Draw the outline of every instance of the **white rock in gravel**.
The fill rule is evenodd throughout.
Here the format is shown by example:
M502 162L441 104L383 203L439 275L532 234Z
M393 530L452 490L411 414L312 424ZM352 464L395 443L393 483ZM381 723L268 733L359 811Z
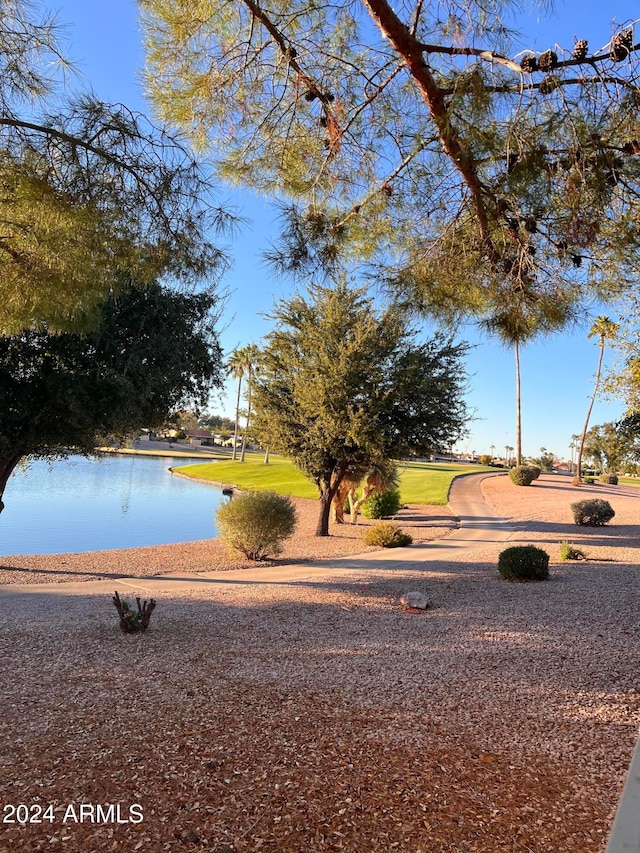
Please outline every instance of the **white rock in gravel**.
M425 594L418 591L411 591L413 592L408 592L402 595L400 599L400 603L405 606L417 609L427 609L428 605L428 600Z

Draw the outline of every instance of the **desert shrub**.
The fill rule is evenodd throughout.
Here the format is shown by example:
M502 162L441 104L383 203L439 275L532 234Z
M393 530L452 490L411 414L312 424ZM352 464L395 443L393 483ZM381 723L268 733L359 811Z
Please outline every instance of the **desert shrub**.
M493 458L491 455L487 454L483 454L480 459L480 463L485 466L490 466L492 463Z
M510 478L515 485L522 486L527 486L531 484L535 478L535 474L533 468L529 466L518 466L510 470L509 475Z
M599 477L599 481L604 484L614 485L618 485L618 476L614 473L604 473Z
M575 523L579 525L592 526L602 526L608 522L615 516L615 512L608 501L600 499L588 499L571 504L571 509L573 513Z
M527 546L515 546L508 548L500 553L498 563L498 571L503 578L511 581L520 580L546 580L549 576L548 564L550 556L542 549L532 545Z
M596 482L595 481L594 477L590 476L585 476L583 479L584 484L592 485Z
M530 468L533 473L533 480L538 479L542 471L541 467L537 465L530 465L526 466L526 467Z
M363 516L374 519L391 517L397 513L401 507L401 498L398 490L393 489L381 493L377 493L368 498L362 506L361 512Z
M412 537L408 534L404 533L398 525L387 522L383 522L367 529L363 536L363 541L368 545L376 546L385 548L402 547L411 545L413 541Z
M572 561L586 559L586 555L585 552L569 543L568 541L563 541L560 547L560 560L565 561Z
M262 560L280 553L280 543L294 532L297 520L295 508L288 497L281 496L272 492L242 493L217 508L216 521L220 536L224 542L253 560Z

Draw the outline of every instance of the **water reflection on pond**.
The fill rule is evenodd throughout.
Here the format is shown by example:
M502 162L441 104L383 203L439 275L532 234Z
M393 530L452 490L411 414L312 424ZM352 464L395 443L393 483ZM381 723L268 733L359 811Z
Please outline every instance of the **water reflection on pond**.
M34 461L23 471L17 469L8 482L4 497L5 509L0 516L0 555L64 553L134 547L204 539L216 536L213 516L217 505L225 499L217 488L171 475L167 469L194 461L181 457L113 456L93 460L75 456L68 460Z

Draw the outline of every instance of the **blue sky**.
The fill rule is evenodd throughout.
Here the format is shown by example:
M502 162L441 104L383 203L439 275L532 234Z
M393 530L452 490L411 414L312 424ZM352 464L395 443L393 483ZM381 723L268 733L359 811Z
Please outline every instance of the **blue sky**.
M592 387L599 349L593 341L587 341L588 321L585 326L524 348L521 354L523 440L523 453L538 456L541 446L568 459L571 436L581 431ZM100 98L149 113L139 79L143 56L135 0L65 0L50 7L58 11L60 22L66 24L71 54L85 82ZM268 277L260 256L275 233L274 214L267 201L251 194L221 187L221 196L239 209L248 222L229 246L234 266L224 280L231 293L225 314L221 339L226 353L237 346L259 341L271 326L262 314L269 312L275 299L293 291L293 284ZM515 372L513 352L482 336L472 327L461 327L457 332L459 338L478 345L471 351L467 365L471 377L468 401L476 419L470 424L470 437L458 444L461 451L484 453L494 444L498 453L507 445L515 445ZM541 50L556 44L571 48L575 38L587 38L593 50L605 45L611 37L613 19L620 25L635 19L638 4L624 0L610 4L574 0L556 4L555 12L539 23L535 13L519 18L519 28L532 36L522 45ZM624 402L598 400L590 422L596 424L619 417ZM229 386L214 410L232 416L235 403L234 391ZM594 314L603 312L594 307Z

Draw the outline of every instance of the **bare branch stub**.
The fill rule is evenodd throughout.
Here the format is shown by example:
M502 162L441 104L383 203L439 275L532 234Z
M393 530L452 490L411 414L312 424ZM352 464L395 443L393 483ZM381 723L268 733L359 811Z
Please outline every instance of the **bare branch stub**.
M153 599L141 601L140 597L136 597L137 612L133 611L128 602L121 599L117 590L111 600L118 611L120 618L120 628L125 633L136 633L141 631L145 631L148 627L152 613L156 606L156 601Z

